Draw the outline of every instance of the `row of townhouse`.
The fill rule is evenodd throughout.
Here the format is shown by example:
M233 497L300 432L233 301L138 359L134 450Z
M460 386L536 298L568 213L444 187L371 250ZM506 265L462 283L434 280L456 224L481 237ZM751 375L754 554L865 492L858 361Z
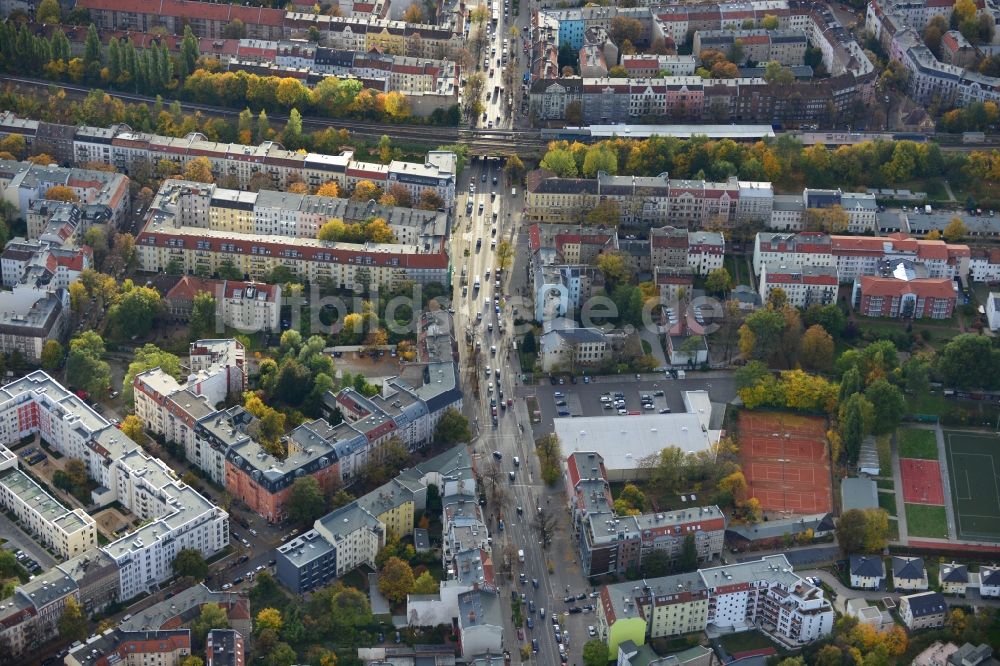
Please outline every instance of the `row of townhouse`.
M199 340L191 345L191 373L182 384L158 368L137 375L134 381L135 412L148 430L182 446L187 459L206 473L215 482L271 523L287 519L286 504L295 480L305 474L314 477L326 489L352 484L362 468L371 460L378 457L385 443L396 437L411 451L431 441L437 422L449 408L461 409L462 395L453 361L429 363L425 369L425 383L417 388L398 377L386 379L379 394L369 399L350 388L323 396L326 413L340 412L345 420L334 427L321 418L305 423L293 429L281 440L288 454L279 459L253 437L255 418L240 406L220 409L227 397L245 391L247 378L245 352L238 340Z
M866 28L874 34L890 57L900 62L910 74L906 83L908 94L919 103L939 102L947 106L965 106L972 102L1000 101L1000 78L983 75L975 70L976 51L961 36L949 33L949 39L943 40L942 59L938 59L925 45L921 36L928 22L936 15L947 19L951 14L951 6L941 0L895 2L891 0L874 0L868 4L866 14ZM989 17L995 26L1000 25L1000 7L992 2L977 2L977 14ZM1000 40L1000 36L994 34L994 44Z
M753 265L755 274L761 274L765 265L777 264L835 268L841 283L850 283L862 277L879 275L881 266L886 262L907 261L923 265L928 278L966 279L970 272L970 248L963 244L951 244L938 240L915 239L901 233L881 237L834 235L818 232L785 233L761 232L755 236Z
M319 227L345 209L338 199L273 192L251 193L181 180L166 180L154 198L137 241L139 266L145 271L160 272L173 265L184 272L211 275L228 265L253 280L264 281L275 267L283 266L310 283L326 281L335 288L359 292L409 281L422 285L446 282L449 262L445 238L438 224L423 224L424 216L416 218L402 214L389 225L410 243L355 243L324 241L315 238ZM371 203L364 219L375 216L381 208Z
M622 221L634 225L652 226L673 225L696 228L709 225L728 226L767 221L771 214L774 196L771 183L740 181L734 177L725 182L672 179L665 173L655 176L614 176L601 172L594 178L559 178L544 170L535 170L528 175L525 214L531 222L578 223L587 212L603 201L612 200L618 203Z
M424 189L431 189L450 207L454 202L457 161L453 152L429 151L423 164L393 161L387 165L356 161L351 151L335 155L290 151L271 141L254 146L209 141L203 134L194 133L178 138L132 131L126 124L103 128L86 126L72 127L19 118L13 112L5 111L0 114L0 136L18 134L25 138L29 150L46 152L60 162L81 164L96 162L112 165L124 173L141 170L153 171L162 160L173 162L180 170L192 159L203 157L209 159L215 179L246 189L251 179L259 174L267 176L275 189L284 189L290 182L303 181L312 189L333 180L343 189L353 188L358 182L369 181L384 189L395 184L403 185L415 199ZM100 171L33 167L29 164L0 162L0 187L5 189L5 197L17 206L27 218L27 201L39 198L52 185L70 185L83 203L104 203L110 206L116 222L128 209L127 177ZM13 199L6 182L15 180L23 203ZM67 130L72 133L72 141L56 141L54 137L64 135Z
M615 512L602 456L595 452L578 452L568 456L563 463L564 489L584 573L588 576L622 575L629 570L639 570L645 558L653 552L665 552L672 566L679 562L685 540L693 537L700 563L709 563L722 554L726 522L725 517L717 506L693 507L681 510L633 515L619 515Z
M602 587L597 612L598 634L608 645L611 654L617 654L619 645L628 641L640 646L651 640L714 628L723 631L756 627L787 647L802 646L829 634L833 628L834 613L831 603L824 596L823 590L794 573L786 557L780 554L763 557L759 560L703 569L693 573L644 580L639 586L634 582L613 584Z
M971 589L978 589L980 597L993 598L1000 597L1000 566L981 565L977 571L970 571L968 565L951 562L941 564L938 571L938 582L942 593L964 595ZM904 556L890 556L892 583L895 590L924 591L929 589L930 582L927 569L923 558ZM850 555L850 587L858 589L883 589L888 581L885 559L880 556Z
M403 537L414 532L414 515L426 508L427 486L434 485L439 487L446 516L443 521L446 535L448 526L447 507L457 488L472 488L473 503L476 498L472 464L464 443L402 472L396 478L362 497L316 520L312 529L296 537L277 549L276 575L280 583L295 593L304 593L318 588L364 564L375 568L375 556L389 536Z
M98 484L91 498L101 508L116 502L142 522L142 526L107 545L86 547L87 521L75 515L76 531L83 540L69 541L61 549L76 557L17 589L24 604L9 615L6 602L0 610L2 634L17 656L54 636L60 609L70 595L89 608L98 608L113 600L123 601L145 592L173 576L172 562L180 549L195 549L208 559L229 544L228 514L181 481L166 464L144 452L141 447L85 404L79 397L39 370L0 388L0 439L13 442L37 434L61 455L82 460L89 476ZM47 617L40 609L47 597L56 608L56 617ZM70 528L65 518L50 519L53 528ZM49 512L57 508L49 505L43 508ZM40 518L35 526L45 527Z
M72 234L81 236L91 225L109 223L117 227L130 212L129 178L121 174L82 168L66 168L53 165L41 165L11 160L0 160L0 198L15 208L22 219L31 220L29 235L33 240L48 231L60 233L58 225L49 230L47 225L56 211L48 212L62 202L48 202L40 208L38 202L45 200L46 193L52 188L58 186L69 188L77 199L75 210L60 212L60 218L72 227ZM33 138L40 123L18 119L5 110L0 115L0 135L17 134L24 136L29 149L35 146ZM38 150L45 150L40 143Z

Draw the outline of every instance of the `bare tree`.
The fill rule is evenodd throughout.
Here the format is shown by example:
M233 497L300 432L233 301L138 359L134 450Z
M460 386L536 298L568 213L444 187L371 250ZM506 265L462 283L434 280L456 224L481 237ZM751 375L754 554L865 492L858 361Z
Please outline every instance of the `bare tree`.
M548 546L559 526L557 518L555 514L543 508L539 508L534 521L535 528L538 532L544 548Z

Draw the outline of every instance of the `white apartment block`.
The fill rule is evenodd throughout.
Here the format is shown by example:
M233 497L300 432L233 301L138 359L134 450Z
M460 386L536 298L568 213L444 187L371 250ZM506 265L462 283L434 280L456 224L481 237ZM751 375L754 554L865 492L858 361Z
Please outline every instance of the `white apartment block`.
M22 528L34 535L41 543L55 551L64 559L70 559L97 546L97 533L95 520L80 508L67 509L24 473L15 468L0 472L0 506L16 516Z
M972 248L970 252L969 267L969 277L976 282L1000 282L1000 250L985 248Z
M787 297L787 303L795 307L804 308L814 304L826 305L836 302L839 286L838 276L836 268L793 264L764 264L761 269L759 288L761 300L766 303L772 291L781 288Z
M759 232L755 237L753 264L755 274L759 276L765 264L776 264L780 265L801 264L822 267L834 267L836 264L829 235L819 232L783 233Z
M62 455L82 459L91 477L104 489L93 497L100 506L116 501L147 524L101 549L118 565L120 580L119 599L128 599L171 577L171 562L181 548L197 548L207 558L228 545L228 515L178 479L172 470L160 461L145 454L138 445L44 372L37 371L0 388L0 441L13 441L36 432Z
M616 650L624 638L634 635L634 621L639 620L646 624L645 635L652 638L702 631L711 625L722 632L756 627L789 647L801 646L829 634L833 628L834 611L822 590L796 575L784 555L771 555L755 561L702 569L697 572L646 580L640 585L622 583L602 588L597 611L598 636L608 642L610 650ZM623 627L620 632L616 626L620 621Z
M820 589L794 574L791 566L783 555L765 556L759 561L700 570L700 575L714 605L710 601L708 622L722 628L743 626L747 623L756 624L772 635L792 645L807 644L832 632L834 616L833 608Z
M713 270L723 267L725 250L725 242L724 235L720 232L698 231L689 233L688 257L688 265L697 275L706 275Z

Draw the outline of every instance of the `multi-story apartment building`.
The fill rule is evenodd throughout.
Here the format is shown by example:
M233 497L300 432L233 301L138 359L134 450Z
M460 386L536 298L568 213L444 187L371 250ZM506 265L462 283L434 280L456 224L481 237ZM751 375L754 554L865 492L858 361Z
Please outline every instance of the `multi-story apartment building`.
M10 160L0 160L0 197L19 211L20 217L27 220L33 203L43 199L51 187L61 186L69 188L77 198L80 206L91 208L88 219L105 219L114 226L118 226L130 210L129 178L121 174L80 168L66 168L53 165L42 166ZM0 135L14 133L19 134L34 121L8 123L12 114L4 111L0 116ZM33 223L31 230L36 231L40 236L43 229Z
M258 6L224 5L208 2L184 0L163 0L154 6L137 0L123 3L110 0L80 0L79 8L88 10L91 19L100 30L151 32L155 28L166 28L167 32L177 35L183 34L185 26L190 26L196 36L217 39L224 37L224 29L238 20L244 25L249 38L271 40L283 38L285 30L285 12L281 9L272 9Z
M201 293L211 294L216 300L216 328L221 332L226 327L249 333L275 331L279 330L282 288L279 284L251 283L233 280L215 280L186 275L168 291L164 299L165 309L169 316L178 321L189 321L195 297Z
M547 66L547 54L565 42L578 51L586 27L605 23L624 11L638 19L649 39L681 43L690 31L739 30L747 19L758 25L766 14L779 17L779 30L804 33L810 45L820 50L830 78L800 81L778 90L760 78L702 80L681 70L664 79L633 78L629 79L559 78L559 67L536 67L530 92L531 107L538 119L564 119L566 105L575 101L582 105L584 124L607 122L619 123L646 116L665 116L676 119L712 117L718 121L755 122L820 120L827 123L852 114L856 103L870 101L878 73L857 42L838 24L822 3L778 1L748 5L689 4L672 6L660 5L631 9L595 8L587 15L584 10L542 11L536 23L539 37L531 56ZM789 46L789 57L801 46ZM777 47L778 55L785 58L783 46Z
M955 594L964 596L970 581L969 571L967 565L957 563L953 561L950 563L941 563L939 570L939 582L942 592L946 594Z
M826 305L836 302L839 288L837 268L818 266L789 264L785 265L771 263L762 265L759 284L759 292L762 302L767 302L774 289L781 289L787 297L787 303L795 307L804 308L813 304Z
M600 202L608 199L618 201L623 221L646 226L677 225L695 228L712 223L731 225L739 222L762 221L770 214L770 205L764 210L760 205L761 194L773 194L769 184L745 182L734 178L724 183L671 179L665 173L655 177L611 176L602 173L593 179L577 179L557 178L547 172L540 171L529 174L526 199L526 216L533 221L559 223L576 223ZM754 195L742 196L752 191Z
M704 231L690 231L669 226L661 228L655 228L650 231L651 266L655 268L690 268L693 273L704 276L713 270L722 267L725 251L725 239L723 233Z
M173 576L171 563L178 551L184 548L195 548L208 558L228 544L228 515L178 479L165 464L143 452L139 446L89 407L79 398L43 372L37 371L0 388L0 437L7 442L37 433L62 455L81 459L100 488L94 491L94 501L100 506L116 501L145 523L141 528L101 548L119 569L118 599L128 599Z
M951 278L906 278L874 276L863 276L854 283L853 298L858 312L864 316L913 319L947 319L951 317L957 304L957 287Z
M700 30L694 33L692 52L699 54L706 50L718 50L726 57L738 49L742 51L743 59L735 64L742 65L748 61L763 63L775 61L787 67L803 65L806 50L808 46L808 35L803 31L796 30L736 29L719 29L715 30Z
M675 76L693 76L698 65L694 55L645 55L633 54L622 56L620 65L624 67L630 78L651 78L659 76L661 72L667 72Z
M6 656L16 662L22 659L28 661L28 657L46 642L58 636L58 622L69 598L79 602L79 588L72 578L56 567L44 572L25 584L15 587L14 594L0 602L0 639L3 643Z
M755 626L782 643L791 646L801 646L832 632L834 616L832 605L823 595L823 591L795 574L784 555L771 555L760 560L699 570L695 573L644 580L641 585L623 583L602 587L597 613L598 634L614 654L625 640L641 646L649 638L657 638L703 630L712 625L722 630L746 625Z
M614 512L603 458L597 452L577 452L568 455L563 464L564 487L585 574L592 577L610 574L620 575L630 569L638 569L646 556L655 551L665 552L672 563L679 559L686 538L693 537L700 562L707 563L719 557L723 548L726 520L717 506L694 507L683 510L622 516Z
M289 499L294 481L303 476L310 476L316 479L324 489L330 490L339 485L340 481L333 428L323 418L302 424L294 429L283 440L287 448L287 455L282 458L274 455L258 442L249 438L229 448L226 452L226 475L225 486L229 494L245 503L247 507L273 524L287 519L286 503Z
M243 636L237 631L233 629L214 629L209 631L206 640L206 666L243 666L245 657L244 642Z
M246 389L246 363L244 347L235 340L200 340L191 344L190 375L183 385L158 368L137 375L134 381L135 412L150 431L184 446L187 459L208 474L210 478L271 523L286 519L286 505L294 480L306 474L315 478L325 487L353 483L358 471L374 456L380 455L382 444L395 437L413 450L431 441L437 423L448 409L461 409L462 397L454 361L440 361L426 364L424 384L415 387L397 376L383 381L382 391L369 399L350 388L324 396L324 409L338 411L346 420L333 428L323 419L301 424L281 439L287 454L279 459L252 437L254 417L241 407L219 410L215 406ZM372 501L371 511L393 527L392 522Z
M801 195L779 195L774 198L774 205L768 225L771 229L783 231L808 231L817 230L816 226L810 227L819 217L823 209L839 207L848 215L845 231L857 234L872 232L877 229L877 215L878 209L874 194L856 193L845 193L839 190L824 190L805 188Z
M83 643L71 649L64 662L68 666L108 666L119 663L123 666L147 666L153 664L160 666L179 666L191 653L191 631L185 627L180 629L141 631L124 631L116 629L95 635Z
M447 409L462 410L462 395L456 383L448 381L439 387L436 383L428 383L419 388L415 388L400 378L396 377L384 380L381 392L369 398L346 386L336 396L336 406L349 424L361 424L370 419L383 422L392 422L392 436L398 437L406 448L414 450L423 446L432 440L436 426ZM453 377L454 363L437 363L429 371L436 376L438 368Z
M579 368L598 366L611 358L615 339L620 339L622 335L607 332L595 327L579 327L564 319L546 320L546 330L539 338L539 360L544 372L563 371L575 372Z
M407 188L415 198L426 188L432 189L449 207L453 204L457 162L454 153L443 151L429 151L423 165L393 160L387 165L355 161L351 150L335 156L286 150L278 144L269 141L253 146L208 141L204 135L195 133L179 138L136 132L123 125L106 128L81 127L74 130L74 151L76 163L96 161L115 166L121 171L146 168L153 169L163 160L173 162L181 170L190 159L207 158L216 179L246 189L253 177L266 176L275 189L284 189L289 182L302 181L314 188L333 180L343 189L352 188L360 181L367 179L383 189L397 182ZM0 189L8 199L14 198L7 181L17 184L23 204L22 216L27 214L27 201L39 198L53 184L71 185L82 203L104 203L112 210L112 219L117 222L128 209L127 178L122 195L115 194L121 189L121 175L100 171L35 167L27 170L26 163L0 161ZM0 136L15 134L23 136L31 149L40 121L20 119L10 111L0 112ZM100 135L100 150L90 151L95 135Z
M33 283L18 284L13 291L0 291L0 351L7 353L18 352L31 362L40 363L43 347L48 340L60 340L64 338L69 320L69 295L65 289L53 289L44 284Z
M979 282L1000 282L1000 249L990 248L971 248L968 266L969 268L969 277L973 280Z
M390 19L375 19L364 16L342 17L290 11L285 14L285 26L286 36L305 35L310 28L315 27L320 33L320 41L331 48L362 52L374 50L395 55L406 55L419 58L455 58L466 45L464 32L456 32L449 28L425 24L416 24Z
M868 4L866 15L866 29L870 30L893 59L900 61L908 71L907 92L916 102L925 104L938 100L948 105L965 106L973 102L1000 101L1000 78L983 75L973 69L966 69L964 63L971 54L957 39L949 38L948 43L942 50L942 60L938 60L922 41L921 34L929 21L934 15L949 16L950 10L942 0L933 0L926 2L902 2L877 0ZM987 15L992 23L996 24L1000 10L992 3L982 3L976 6L978 13Z
M302 57L301 51L297 60L305 63L297 66L325 74L347 75L368 79L384 79L389 89L409 94L431 92L456 95L459 87L459 66L453 61L376 52L361 52L317 47L314 51L312 60ZM282 64L281 49L279 45L279 56L277 64Z
M373 567L376 554L390 533L400 536L413 529L412 521L416 511L426 507L426 489L429 484L435 484L440 490L445 511L442 523L446 534L449 526L448 500L455 492L454 483L471 489L475 497L475 483L469 458L464 444L452 449L402 472L397 478L365 496L317 520L311 530L280 546L277 550L277 579L295 593L308 592L365 564ZM479 507L474 498L472 504Z
M82 509L67 509L29 477L15 467L0 473L0 505L19 520L21 528L31 533L42 543L67 560L97 547L97 533L95 520Z
M256 207L257 195L187 181L167 180L150 205L146 222L137 239L139 263L144 270L156 272L178 265L186 272L215 273L223 266L231 266L254 279L265 279L276 266L283 266L310 282L328 281L334 288L365 291L374 286L393 287L406 280L422 284L446 282L449 260L443 235L421 245L394 243L350 243L322 241L312 237L280 235L287 230L273 219L268 231L255 221L259 212ZM304 195L288 195L292 212Z
M777 265L804 264L823 267L835 267L836 263L832 251L831 237L827 234L819 232L803 232L795 234L760 232L755 237L753 264L755 274L759 276L765 264Z
M52 289L65 289L78 278L81 272L92 265L93 251L87 245L80 248L64 248L42 240L30 241L17 237L9 241L0 255L0 265L2 265L2 285L13 289L20 284L44 285Z
M841 282L852 282L865 275L878 275L886 262L906 261L924 266L926 277L957 279L967 277L971 267L969 246L961 244L949 244L942 241L915 239L901 233L880 237L829 235L816 232L789 234L762 232L757 234L755 241L754 270L759 274L766 263L799 264L803 266L836 267Z

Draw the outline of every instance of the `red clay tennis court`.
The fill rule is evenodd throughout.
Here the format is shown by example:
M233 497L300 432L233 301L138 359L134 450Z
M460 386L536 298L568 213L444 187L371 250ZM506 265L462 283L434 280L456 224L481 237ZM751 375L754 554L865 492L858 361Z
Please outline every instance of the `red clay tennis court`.
M944 493L940 465L939 461L905 458L900 458L900 470L905 503L940 505L944 505Z
M748 484L748 496L758 498L764 511L803 514L825 513L832 511L832 492L829 462L825 437L825 421L821 418L774 412L744 412L740 417L739 433L742 469Z

